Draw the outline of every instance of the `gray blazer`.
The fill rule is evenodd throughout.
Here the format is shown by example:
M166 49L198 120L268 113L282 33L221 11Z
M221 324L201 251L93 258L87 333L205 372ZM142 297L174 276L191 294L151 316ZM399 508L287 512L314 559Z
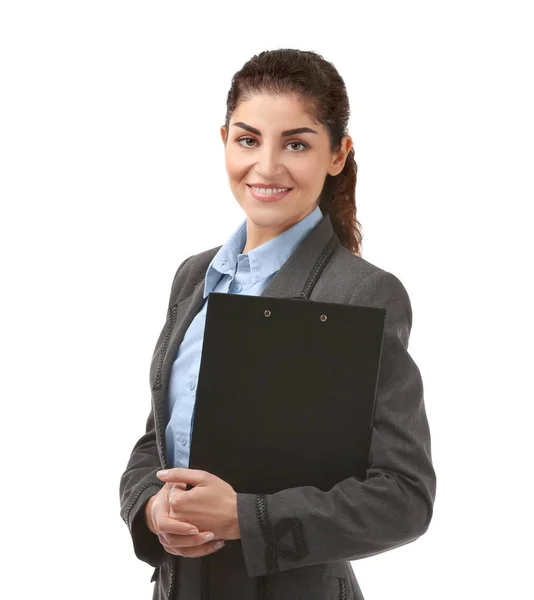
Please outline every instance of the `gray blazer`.
M430 432L425 410L421 373L407 350L413 316L407 290L396 276L353 254L340 245L327 212L318 224L299 245L264 290L261 296L282 298L302 295L312 300L386 308L386 319L369 464L365 480L352 477L342 481L326 492L311 486L286 489L274 494L238 494L238 511L241 539L227 541L225 547L213 554L199 558L179 557L166 552L144 523L144 505L164 484L155 476L158 469L166 467L164 430L167 423L166 397L171 367L186 330L202 305L204 277L210 262L221 246L188 257L178 268L171 289L167 318L156 344L150 367L151 407L144 434L135 445L120 481L121 516L129 528L136 556L155 568L152 579L155 583L153 599L198 600L323 600L364 599L350 562L386 551L414 541L426 531L432 518L436 489L436 476L432 465Z

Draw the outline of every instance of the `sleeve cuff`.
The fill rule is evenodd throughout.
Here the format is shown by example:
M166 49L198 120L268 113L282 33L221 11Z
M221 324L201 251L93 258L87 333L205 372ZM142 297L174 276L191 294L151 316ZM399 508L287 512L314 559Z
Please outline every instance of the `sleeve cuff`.
M264 556L262 552L258 552L259 548L265 547L265 543L261 529L258 524L256 513L256 494L251 494L237 493L237 500L238 519L245 564L249 577L256 577L266 573Z
M158 536L151 531L147 526L144 513L146 504L152 496L156 494L161 488L161 486L152 485L141 492L135 503L128 514L128 524L133 542L135 555L141 560L149 564L155 568L161 565L165 556L165 551L159 540Z

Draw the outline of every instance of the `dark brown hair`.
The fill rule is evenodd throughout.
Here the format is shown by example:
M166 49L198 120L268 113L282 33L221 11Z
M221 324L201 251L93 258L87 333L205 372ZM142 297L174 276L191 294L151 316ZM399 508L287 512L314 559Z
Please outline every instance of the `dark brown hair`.
M330 150L334 152L340 150L342 137L347 134L347 128L350 110L347 92L344 82L334 66L320 55L314 52L294 49L277 49L262 52L248 60L234 76L228 93L225 126L228 133L230 119L233 112L241 102L258 93L296 97L301 101L304 111L316 122L322 123L327 131L330 139ZM342 245L354 254L361 255L361 244L362 238L361 225L356 218L355 190L357 177L357 166L354 156L354 145L347 155L343 170L336 176L327 175L319 198L319 206L323 214L328 211L334 230Z

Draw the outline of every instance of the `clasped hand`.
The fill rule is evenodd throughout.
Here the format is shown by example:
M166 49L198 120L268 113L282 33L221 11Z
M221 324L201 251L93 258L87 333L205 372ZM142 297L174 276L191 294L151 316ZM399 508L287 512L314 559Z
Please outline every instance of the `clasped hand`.
M160 542L167 552L185 557L196 558L215 552L224 545L224 540L240 539L240 534L237 513L237 495L233 487L218 477L205 471L183 468L174 468L164 471L160 471L156 474L166 485L148 501L145 510L146 521L150 530L157 535ZM186 491L186 484L194 485L192 489ZM222 541L221 546L216 545Z

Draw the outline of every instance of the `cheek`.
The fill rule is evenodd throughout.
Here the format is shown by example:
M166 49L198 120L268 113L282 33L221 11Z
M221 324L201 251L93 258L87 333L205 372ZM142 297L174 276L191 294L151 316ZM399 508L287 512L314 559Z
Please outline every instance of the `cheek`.
M304 189L313 188L322 183L321 174L321 165L316 161L301 161L293 166L290 172L293 180L300 188Z
M251 166L250 161L245 155L232 152L230 149L225 156L225 165L228 176L233 180L238 181L244 177Z

